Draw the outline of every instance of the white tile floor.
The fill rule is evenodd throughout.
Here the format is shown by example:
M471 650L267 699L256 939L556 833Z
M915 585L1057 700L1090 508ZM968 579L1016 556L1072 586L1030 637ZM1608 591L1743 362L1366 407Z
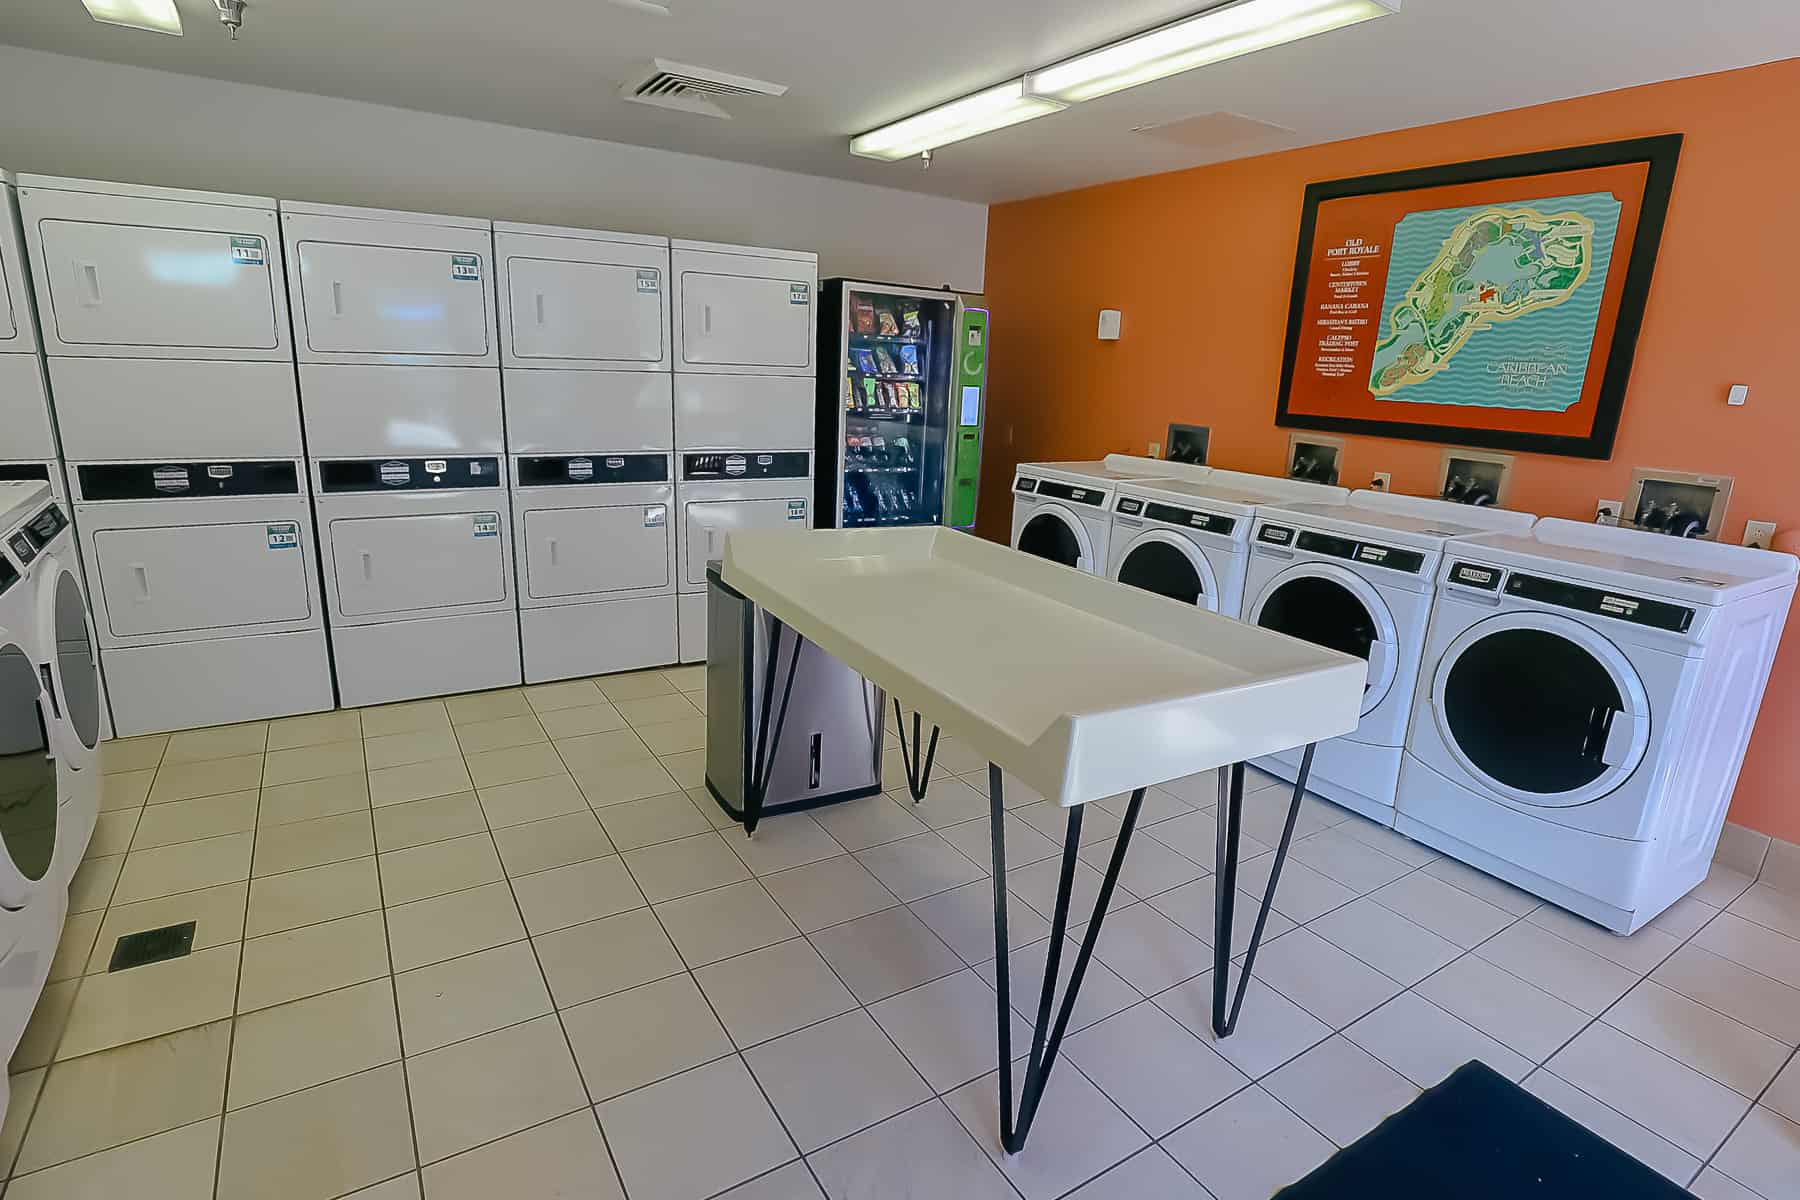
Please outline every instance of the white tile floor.
M119 742L105 748L105 811L72 895L73 915L37 1016L12 1062L12 1102L0 1139L8 1200L358 1197L362 1200L626 1196L633 1200L897 1197L1261 1200L1471 1058L1480 1058L1708 1200L1800 1196L1800 896L1725 869L1635 938L1616 938L1326 804L1308 801L1238 1034L1221 1044L1210 1036L1211 781L1183 780L1152 792L1068 1040L1025 1154L998 1154L985 773L963 746L940 742L941 773L924 805L906 800L897 758L887 768L898 794L771 820L748 842L702 791L703 673L691 667ZM1062 815L1010 780L1014 1007L1029 1016L1042 972ZM190 957L107 974L117 936L186 920L198 922ZM1284 796L1263 778L1248 800L1246 888L1264 878ZM1122 811L1115 800L1089 812L1076 903L1090 905Z

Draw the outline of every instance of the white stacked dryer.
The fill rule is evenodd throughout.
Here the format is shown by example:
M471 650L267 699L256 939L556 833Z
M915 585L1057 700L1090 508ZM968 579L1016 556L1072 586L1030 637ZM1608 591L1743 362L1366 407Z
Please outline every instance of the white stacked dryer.
M525 681L531 683L669 664L677 659L671 323L669 305L669 243L665 238L504 223L494 224L507 439L512 458L516 579Z
M1632 932L1705 880L1794 595L1798 565L1791 555L1548 518L1526 533L1488 535L1451 544L1445 556L1400 778L1397 830L1625 935Z
M706 659L706 566L721 555L725 538L733 529L812 524L817 272L817 254L676 240L672 242L675 432L677 469L678 632L681 662Z
M517 684L521 679L501 396L490 224L487 220L284 202L280 209L290 291L294 298L296 348L338 689L346 707Z
M22 175L19 196L57 416L115 726L125 735L322 710L333 703L302 459L302 440L273 199Z
M64 481L55 437L20 224L13 175L0 170L0 481L45 481L59 499L64 496Z
M1527 513L1372 491L1356 491L1345 504L1286 504L1258 509L1241 619L1365 659L1369 665L1360 722L1355 732L1318 745L1308 783L1310 791L1391 827L1404 742L1441 562L1455 540L1488 532L1525 532L1536 519ZM1297 751L1258 760L1256 765L1289 781L1297 777L1302 755Z
M1259 507L1275 504L1344 504L1349 490L1305 481L1172 464L1169 469L1195 473L1190 477L1122 481L1117 485L1111 530L1108 574L1113 580L1170 597L1232 618L1240 617L1251 554L1251 532Z

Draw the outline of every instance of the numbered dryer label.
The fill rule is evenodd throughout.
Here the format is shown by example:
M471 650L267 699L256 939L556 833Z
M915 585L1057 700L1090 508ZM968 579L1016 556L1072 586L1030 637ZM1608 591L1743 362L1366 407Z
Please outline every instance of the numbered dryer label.
M266 525L268 549L273 550L298 549L299 544L298 526L294 523Z
M645 507L644 514L644 528L660 528L666 525L666 507L662 505L654 505Z
M790 284L790 304L797 305L806 305L810 303L810 285L804 283Z
M497 513L480 513L473 516L473 537L478 538L497 537L499 532L499 517Z
M790 500L788 503L787 520L804 522L807 517L807 506L804 500Z
M479 281L481 277L480 261L477 255L453 254L451 258L451 279L459 281Z
M258 237L248 237L232 236L230 240L232 259L237 264L261 267L266 265L266 254L263 240Z
M639 294L660 295L660 273L653 269L637 269L636 274L636 289Z

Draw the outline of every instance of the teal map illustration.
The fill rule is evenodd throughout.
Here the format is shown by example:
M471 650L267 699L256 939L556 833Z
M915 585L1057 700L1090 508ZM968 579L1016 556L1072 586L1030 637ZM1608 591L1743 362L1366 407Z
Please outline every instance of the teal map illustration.
M1506 204L1415 212L1401 219L1395 232L1368 390L1382 400L1561 412L1580 401L1622 208L1611 194L1597 193Z

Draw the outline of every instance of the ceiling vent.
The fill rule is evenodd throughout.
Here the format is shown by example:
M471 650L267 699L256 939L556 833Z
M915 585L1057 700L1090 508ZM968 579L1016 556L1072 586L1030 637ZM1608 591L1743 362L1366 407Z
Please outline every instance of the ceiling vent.
M1192 149L1204 151L1219 151L1290 136L1296 131L1286 127L1229 112L1212 112L1161 123L1135 127L1132 132Z
M654 59L646 75L627 82L621 89L622 97L631 102L729 120L732 114L716 103L717 99L750 96L781 97L789 90L787 86L662 59Z

